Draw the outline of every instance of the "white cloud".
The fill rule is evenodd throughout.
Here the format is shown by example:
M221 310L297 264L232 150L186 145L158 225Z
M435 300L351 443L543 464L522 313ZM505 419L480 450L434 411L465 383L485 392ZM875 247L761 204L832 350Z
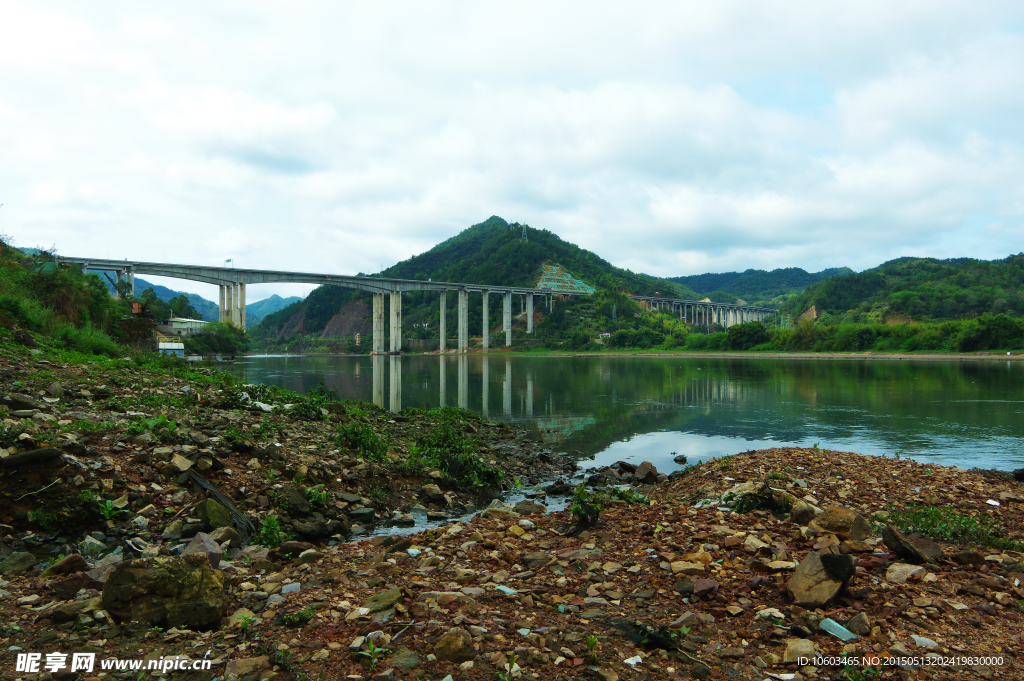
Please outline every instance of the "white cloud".
M868 267L901 254L996 257L1019 251L1024 224L1021 117L1024 111L1024 38L1019 31L1024 5L993 0L971 3L822 3L818 2L429 4L249 3L214 6L191 2L131 9L64 2L3 2L5 24L0 49L0 230L24 244L56 244L63 253L217 263L232 256L239 266L352 273L375 271L423 250L492 214L553 231L626 268L668 276L753 267Z

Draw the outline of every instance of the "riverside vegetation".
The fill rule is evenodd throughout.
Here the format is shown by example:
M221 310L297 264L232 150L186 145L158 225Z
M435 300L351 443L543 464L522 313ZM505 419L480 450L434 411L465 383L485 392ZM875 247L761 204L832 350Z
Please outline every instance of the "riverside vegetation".
M575 458L526 440L524 434L457 409L387 412L364 402L336 401L323 386L302 395L266 386L246 385L226 374L153 354L131 351L12 287L6 310L19 310L37 329L0 328L0 413L0 664L13 670L18 652L95 652L100 659L207 655L213 670L175 672L180 679L546 679L761 678L786 673L798 678L1017 678L1021 649L1023 495L1015 476L813 449L780 449L749 452L684 468L670 476L624 462L581 478ZM424 515L437 525L411 534L360 538L360 528L421 522ZM465 514L512 486L529 496L513 507L496 500L470 518ZM951 661L902 670L873 661L887 656ZM548 513L548 498L572 494L565 511ZM798 661L817 654L834 661L818 668Z

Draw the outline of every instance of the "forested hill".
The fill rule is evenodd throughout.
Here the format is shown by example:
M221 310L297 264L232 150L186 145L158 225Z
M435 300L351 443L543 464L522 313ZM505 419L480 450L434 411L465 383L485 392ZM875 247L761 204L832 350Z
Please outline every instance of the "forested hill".
M800 268L792 267L770 271L750 269L743 272L712 273L669 278L669 280L683 285L697 292L702 297L709 297L717 302L732 302L731 298L739 298L750 304L780 302L782 298L796 294L816 283L837 276L843 276L854 273L851 269L844 267L827 269L814 273L810 273Z
M946 259L902 257L866 271L817 283L786 303L782 309L794 315L802 313L813 305L821 312L837 315L884 317L907 317L916 321L934 321L965 318L986 314L1024 315L1024 253L1004 259L989 261L966 258Z
M575 277L599 289L644 294L692 296L693 292L682 285L615 267L595 254L563 240L550 231L527 227L517 224L511 224L496 216L469 228L423 253L370 276L526 287L534 286L545 263L561 265ZM356 330L364 334L368 329L369 295L364 293L330 286L320 286L304 300L266 317L261 324L250 330L254 337L277 337L300 334L348 335ZM432 292L407 294L403 296L403 332L415 333L416 324L427 323L433 326L439 318L438 295ZM449 301L449 325L454 323L454 300ZM471 307L471 321L480 314L475 302ZM498 317L492 312L491 321L497 323ZM492 296L492 306L501 303Z

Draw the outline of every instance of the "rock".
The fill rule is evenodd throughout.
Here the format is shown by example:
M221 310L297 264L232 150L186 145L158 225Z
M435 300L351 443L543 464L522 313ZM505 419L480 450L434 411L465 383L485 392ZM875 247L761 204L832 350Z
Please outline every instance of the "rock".
M826 531L834 533L847 535L854 540L863 540L871 535L870 526L862 515L851 509L837 505L831 505L822 514L810 522L808 526L821 531Z
M755 553L760 549L769 547L769 545L752 534L751 534L746 537L743 545L746 551L751 553Z
M822 607L842 592L849 583L855 573L855 559L849 555L829 554L820 554L812 552L801 562L787 584L787 590L798 606L812 609Z
M199 555L185 555L173 557L156 557L126 561L118 564L104 586L102 600L103 608L122 621L140 621L151 625L204 630L218 626L221 617L224 593L224 573L211 567L206 557Z
M421 665L421 658L414 651L405 650L397 653L388 660L388 664L397 669L404 671L410 671Z
M59 382L55 381L50 383L46 390L46 391L50 396L59 398L64 396L64 391L62 386Z
M251 545L242 549L237 555L234 560L243 560L247 559L251 562L266 560L269 554L269 550L268 548L256 545Z
M961 551L950 555L950 559L954 562L960 565L984 565L985 561L984 556L978 552L969 550L967 551Z
M522 557L522 561L525 566L531 568L541 567L548 564L549 558L546 553L538 551L539 552L533 552L525 553Z
M222 505L213 499L208 498L198 504L195 508L195 512L202 522L204 527L207 531L222 527L230 527L233 525L230 512Z
M265 655L252 658L233 659L228 662L225 668L225 678L243 679L252 676L254 679L258 673L269 669L270 665L269 657Z
M918 648L930 649L938 647L938 642L916 634L912 634L911 637Z
M219 567L220 561L223 556L223 552L219 544L208 534L199 532L192 540L182 553L182 555L205 555L207 558L211 567L215 569Z
M995 602L1005 607L1009 607L1016 604L1016 600L1008 592L995 592L992 597Z
M682 465L687 463L687 456L682 454L673 456L673 461L674 463Z
M16 329L12 335L13 341L28 348L38 348L38 343L30 333L22 329Z
M675 561L670 564L670 568L673 574L677 574L681 573L690 575L694 575L703 573L705 569L704 565L700 563L696 563L685 561Z
M799 499L791 508L791 521L800 525L806 525L816 518L822 511L807 502Z
M434 484L425 484L420 489L421 495L432 501L439 501L444 499L444 493L438 485Z
M886 581L893 583L904 583L910 580L919 580L927 573L924 567L902 563L895 563L890 565L886 572Z
M315 562L322 558L324 554L314 549L309 549L302 552L295 561L293 565L298 566Z
M179 539L182 535L184 522L181 518L177 518L168 523L161 534L161 537L165 539Z
M397 588L393 588L375 595L368 599L362 606L369 609L371 613L381 611L392 607L402 599L403 595L401 589Z
M54 575L64 575L83 571L88 568L88 563L80 554L69 554L55 564L47 568L42 572L43 576Z
M62 453L61 449L51 448L42 448L27 451L9 456L0 460L0 467L5 468L11 468L24 465L38 464L54 460L59 459Z
M235 548L241 546L241 538L238 532L233 527L218 527L209 533L210 538L218 544L222 544L226 541L230 542L229 546Z
M1024 468L1019 469L1015 469L1013 472L1014 479L1019 482L1024 482Z
M31 553L25 552L13 552L0 562L0 574L4 574L17 575L25 572L32 568L38 561Z
M545 514L548 510L546 506L533 500L525 499L515 504L514 508L517 513L525 515L537 513L538 514Z
M93 598L62 604L55 607L48 612L48 616L55 622L62 622L76 619L81 613L88 613L103 608L102 601L102 597L97 596Z
M180 454L173 454L170 464L180 472L184 472L191 468L194 462Z
M855 634L862 636L867 636L871 630L871 625L866 613L861 612L846 623L845 627Z
M633 474L634 479L639 482L646 484L652 484L657 482L658 472L655 466L650 461L645 461L638 466Z
M472 638L468 631L458 627L447 630L434 644L433 653L438 660L459 663L473 660L476 656Z
M54 593L57 598L61 600L67 600L73 598L81 589L92 589L101 590L103 587L103 583L85 572L79 572L60 580L55 580L47 583L47 585ZM114 567L110 567L111 572Z
M694 581L688 579L684 579L675 582L673 585L673 590L682 595L688 595L694 592L695 585Z
M311 508L309 502L300 490L292 484L281 488L279 492L278 505L287 509L290 515L295 516L308 516L311 512Z
M708 677L711 673L711 667L702 662L698 662L691 668L690 673L691 677L695 679L703 679Z
M797 638L798 639L788 639L786 642L786 647L783 658L783 663L799 662L800 658L812 658L816 656L816 652L814 642L810 640Z
M916 564L936 561L945 557L944 551L931 540L920 535L906 536L890 525L886 525L882 531L882 538L886 546L899 557Z
M719 588L719 584L715 579L698 578L693 581L693 592L695 595L702 596L706 595L715 591Z

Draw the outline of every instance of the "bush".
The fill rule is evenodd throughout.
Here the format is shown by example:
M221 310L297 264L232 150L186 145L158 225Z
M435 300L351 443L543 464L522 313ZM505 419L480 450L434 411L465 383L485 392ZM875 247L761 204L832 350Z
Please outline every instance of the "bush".
M727 330L724 347L731 350L748 350L757 345L768 342L770 338L767 328L760 321L756 321L733 325Z

